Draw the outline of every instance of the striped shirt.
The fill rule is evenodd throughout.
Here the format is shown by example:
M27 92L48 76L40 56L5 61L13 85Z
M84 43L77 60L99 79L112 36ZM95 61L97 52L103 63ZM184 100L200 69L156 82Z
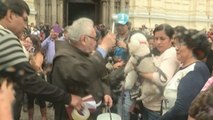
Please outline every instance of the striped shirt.
M13 81L18 87L15 87L16 95L16 101L14 101L19 103L17 104L21 104L19 102L22 100L23 91L30 94L37 95L43 99L46 100L53 102L59 102L65 104L70 104L71 98L70 94L64 92L64 91L57 87L50 84L49 84L42 79L42 77L37 75L35 71L29 63L27 57L26 57L19 40L12 32L4 28L0 25L0 80L5 78L5 77L9 80ZM21 112L18 110L20 110L19 106L15 106L13 107L14 111ZM18 118L18 116L14 116L14 118ZM17 115L19 114L15 114L13 115Z
M18 38L10 31L6 29L2 26L0 24L0 71L1 71L15 65L23 62L27 62L28 61L24 53L20 42Z

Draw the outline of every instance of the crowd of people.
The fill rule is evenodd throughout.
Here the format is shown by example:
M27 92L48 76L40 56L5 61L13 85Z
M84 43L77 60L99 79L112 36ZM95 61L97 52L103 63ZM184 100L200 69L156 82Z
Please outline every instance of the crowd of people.
M52 27L41 24L36 27L32 24L28 25L28 16L30 12L29 6L22 0L0 0L0 87L0 120L19 120L23 104L27 104L27 109L29 120L33 120L34 110L34 105L36 100L40 108L42 120L47 120L46 100L52 103L54 108L54 120L72 120L69 109L74 109L81 113L85 108L84 97L91 95L96 103L96 109L89 114L88 120L96 120L97 116L103 112L104 107L110 108L112 112L118 114L122 120L213 120L213 96L212 92L213 84L212 70L213 66L213 27L207 32L194 29L188 29L183 26L179 26L173 27L168 24L164 24L156 25L152 32L147 32L145 25L142 30L132 30L128 14L122 13L117 14L118 18L115 22L115 33L112 33L104 24L95 25L91 19L83 17L76 20L70 25L62 29L57 21ZM148 48L148 55L141 55L144 51L139 51L136 55L136 50L144 46ZM132 85L130 88L126 77L130 70L134 70L134 74L128 79ZM150 58L144 67L139 68L145 58ZM151 66L154 67L154 71L147 71ZM136 97L133 97L136 93ZM132 68L127 67L132 66Z

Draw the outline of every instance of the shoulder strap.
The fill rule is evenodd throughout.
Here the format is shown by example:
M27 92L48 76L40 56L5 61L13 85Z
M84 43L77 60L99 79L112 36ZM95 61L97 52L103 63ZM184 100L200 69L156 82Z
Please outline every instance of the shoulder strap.
M159 72L160 76L164 76L162 77L166 80L165 81L160 79L162 81L160 82L166 83L167 79L168 80L165 74L159 67L155 66L156 67L158 72Z

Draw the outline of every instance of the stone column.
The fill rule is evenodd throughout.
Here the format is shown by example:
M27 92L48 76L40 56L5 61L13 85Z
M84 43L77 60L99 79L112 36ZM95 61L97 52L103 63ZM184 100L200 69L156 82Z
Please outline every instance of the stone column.
M208 19L207 27L211 26L210 25L210 20L209 22L210 18L210 11L211 5L210 7L211 3L210 5L210 0L207 0L206 3L206 11L207 21Z
M115 14L115 1L114 0L110 0L110 11L108 19L109 17L109 25L111 29L112 27L112 22L113 24L112 15Z
M101 21L105 26L107 23L107 0L102 0L101 3L102 8L101 6L102 10L101 16L102 14L101 18L102 20Z
M126 12L125 6L126 8L125 3L126 5L125 1L127 0L120 0L120 6L121 4L120 11L124 13Z
M64 1L63 0L59 0L58 3L58 12L59 10L58 14L57 18L58 16L58 21L60 26L63 27L64 23L63 16L64 11L63 13L63 7Z
M45 7L46 11L46 18L47 22L51 27L52 25L52 21L51 23L52 19L52 1L50 0L46 0L46 9Z
M39 18L40 18L39 21L40 22L46 23L47 21L45 18L45 0L40 0L40 6L38 6L39 10L39 15L40 13Z
M28 24L32 23L36 24L35 15L38 13L35 11L34 0L25 0L28 5L30 9L30 15L28 17Z
M151 27L151 13L152 1L148 0L147 5L148 17L149 21L149 25L148 25L150 29Z
M128 0L124 0L126 1L125 4L126 8L125 6L125 13L129 13L129 5L130 1Z
M192 15L189 10L189 14L191 14L190 17L191 17L190 22L190 27L195 28L196 27L196 23L197 11L197 7L198 1L197 0L191 1L192 8L191 6Z
M57 5L57 0L52 0L51 13L52 14L51 17L51 25L54 25L57 20L57 8L58 10Z

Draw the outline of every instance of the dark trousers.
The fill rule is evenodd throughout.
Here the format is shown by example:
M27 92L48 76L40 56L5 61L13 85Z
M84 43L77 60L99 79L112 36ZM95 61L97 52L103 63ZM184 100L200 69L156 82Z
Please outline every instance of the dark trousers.
M45 108L46 106L45 101L40 99L41 98L36 98L35 96L31 94L27 94L28 102L28 108L34 108L34 104L35 100L37 100L37 104L41 107L39 108Z
M14 120L19 120L21 116L21 112L23 103L23 95L24 95L23 91L19 90L21 89L16 89L15 87L16 94L15 95L15 99L16 99L13 105L13 114Z

